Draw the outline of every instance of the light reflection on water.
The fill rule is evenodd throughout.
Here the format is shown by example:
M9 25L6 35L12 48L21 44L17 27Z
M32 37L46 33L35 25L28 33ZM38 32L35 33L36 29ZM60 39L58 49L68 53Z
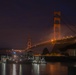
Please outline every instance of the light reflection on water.
M40 68L39 64L33 64L32 73L36 75L39 75L40 69Z
M2 63L2 75L6 75L6 64L4 63Z
M8 64L4 63L0 64L0 72L1 70L0 75L76 75L76 67L74 66L68 66L68 62L66 65L58 62L54 63L56 62L52 63L42 64Z
M22 65L20 63L19 74L20 75L22 75Z
M59 63L51 63L50 65L50 63L45 67L47 67L46 70L48 71L49 75L67 75L68 73L67 74L68 68L67 66L61 66L61 64Z

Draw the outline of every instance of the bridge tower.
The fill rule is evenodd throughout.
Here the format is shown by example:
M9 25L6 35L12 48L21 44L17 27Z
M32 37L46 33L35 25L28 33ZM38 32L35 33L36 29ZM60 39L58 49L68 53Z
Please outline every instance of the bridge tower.
M32 38L28 37L27 48L27 49L31 48L32 44L31 43L31 39Z
M61 17L60 19L61 13L60 11L55 11L54 14L54 39L60 39L61 35L60 37L60 21Z

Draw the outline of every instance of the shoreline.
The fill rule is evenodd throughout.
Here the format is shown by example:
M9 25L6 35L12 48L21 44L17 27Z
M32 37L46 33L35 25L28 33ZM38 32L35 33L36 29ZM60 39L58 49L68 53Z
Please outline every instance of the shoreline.
M44 57L46 62L76 62L76 56L46 56Z

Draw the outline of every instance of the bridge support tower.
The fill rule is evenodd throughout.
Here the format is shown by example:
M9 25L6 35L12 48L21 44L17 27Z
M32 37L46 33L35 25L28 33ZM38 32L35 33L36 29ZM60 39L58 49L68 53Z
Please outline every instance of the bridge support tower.
M32 45L31 43L31 39L32 38L28 37L27 48L28 49L30 49Z
M60 11L55 11L54 14L54 39L60 39L61 35L60 37L60 23L61 17L60 19L61 13Z

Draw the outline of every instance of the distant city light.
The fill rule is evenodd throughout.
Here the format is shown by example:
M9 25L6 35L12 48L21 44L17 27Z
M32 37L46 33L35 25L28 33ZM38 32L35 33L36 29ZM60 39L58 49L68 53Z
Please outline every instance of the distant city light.
M16 52L13 52L13 54L16 54Z

